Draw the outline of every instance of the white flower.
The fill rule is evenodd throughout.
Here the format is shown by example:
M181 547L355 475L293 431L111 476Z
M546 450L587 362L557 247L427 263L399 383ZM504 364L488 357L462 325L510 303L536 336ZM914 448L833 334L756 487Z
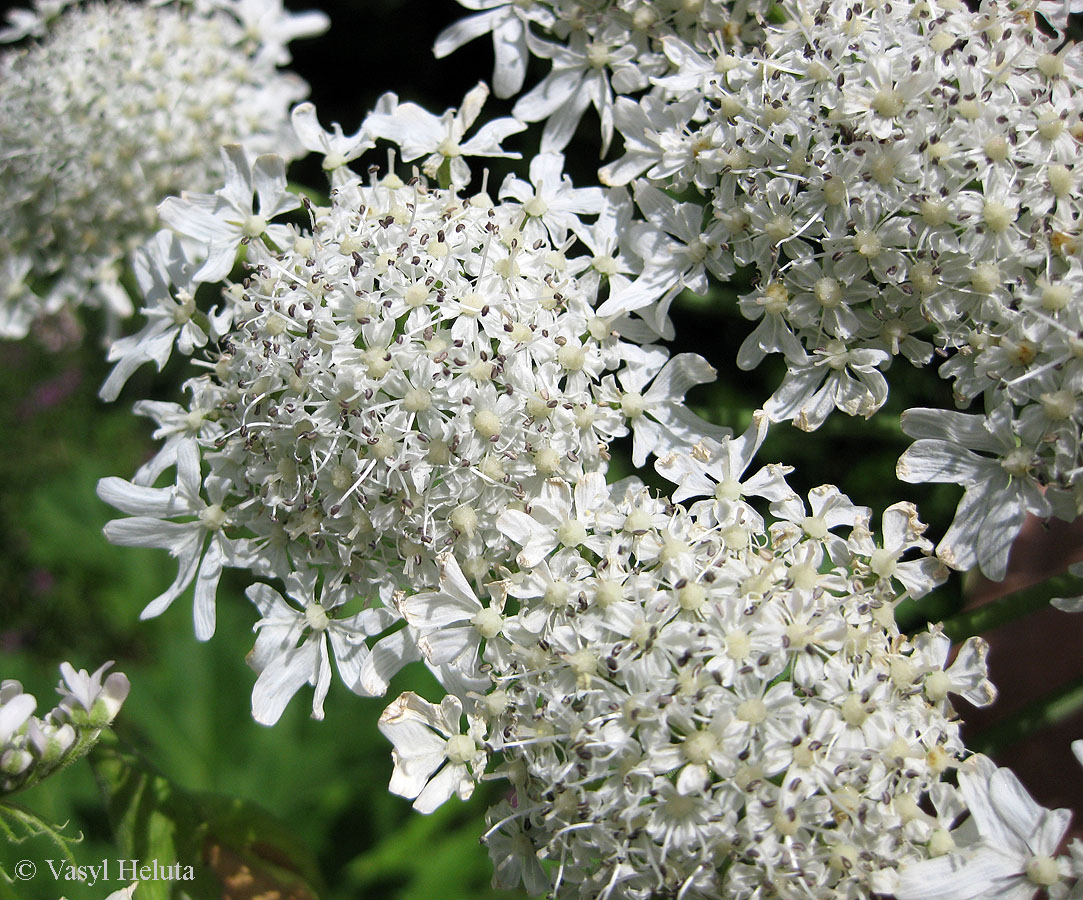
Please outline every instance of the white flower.
M567 27L567 47L547 80L519 104L567 98L549 124L576 116L587 100L564 93L608 72L610 39L619 33L627 50L645 32L664 52L641 63L652 83L640 100L617 97L612 118L624 137L625 155L601 170L607 183L630 183L647 226L632 224L628 243L646 262L635 281L612 286L601 315L636 313L666 337L666 307L682 283L698 292L704 271L725 282L731 265L753 266L755 289L739 300L740 311L755 324L736 356L741 369L758 365L769 352L784 355L787 374L765 408L772 419L815 430L835 410L868 417L885 404L895 356L922 367L936 355L961 407L981 396L984 410L1007 410L1014 447L1003 445L1002 461L1016 472L1006 490L1010 499L981 527L1006 479L985 465L943 471L971 485L941 555L961 567L979 563L988 574L1002 572L1011 535L1024 511L1073 519L1081 507L1083 452L1080 430L1079 304L1069 301L1079 293L1078 156L1071 147L1081 55L1000 4L986 4L980 26L960 8L940 9L927 21L908 6L862 8L840 0L817 8L793 5L790 24L767 28L760 43L736 53L727 43L753 4L727 12L718 4L625 4L592 11ZM1051 3L1037 8L1061 29L1072 5ZM583 73L581 53L593 59L599 71ZM691 21L714 32L688 36Z
M637 65L637 48L625 40L623 30L618 27L592 36L581 30L572 34L566 46L537 38L528 29L526 39L533 55L553 60L550 74L531 91L519 98L513 110L514 115L526 121L547 120L542 137L541 152L560 152L568 145L587 106L593 105L601 118L602 152L606 152L613 133L612 114L613 95L608 70L612 70L622 92L646 87L647 80Z
M479 654L482 642L496 639L504 627L503 604L497 597L488 605L482 603L470 587L453 555L446 553L440 556L440 586L438 591L424 592L400 598L396 604L401 616L417 631L416 644L429 663L435 666L451 664L470 677L477 677Z
M61 664L62 681L57 689L62 698L54 717L62 710L65 717L76 725L88 724L92 727L101 727L113 721L130 691L130 682L123 673L113 672L103 681L103 674L114 664L110 661L104 664L91 675L85 670L77 671L67 662Z
M219 478L209 477L205 483L201 477L199 452L194 443L184 442L177 450L177 483L171 488L157 488L137 485L115 477L105 478L98 484L98 495L106 502L133 517L108 522L104 532L111 542L126 546L149 546L165 548L178 560L178 573L170 587L145 607L142 618L159 616L195 579L194 621L197 639L205 640L213 635L215 628L215 594L223 566L233 555L233 542L223 533L231 514L222 508L226 486ZM202 500L200 489L205 485L210 502ZM168 521L179 516L183 521Z
M764 409L773 421L793 420L795 425L802 430L811 431L819 427L835 408L869 419L887 400L888 385L879 368L889 361L888 353L877 349L850 349L840 340L829 340L802 364L792 364L781 385L764 405Z
M223 176L216 152L223 143L239 143L255 154L273 145L292 157L300 151L289 141L288 107L307 92L304 82L275 68L287 59L285 41L322 30L327 20L320 14L288 15L278 0L224 0L213 3L38 4L36 12L20 11L18 27L5 33L9 40L31 33L36 38L0 54L0 147L0 270L20 272L0 293L0 336L25 336L35 320L75 306L100 306L114 320L131 315L131 302L119 276L129 254L156 231L156 204L179 189L208 190Z
M115 671L103 680L103 675L114 663L107 662L90 675L85 669L77 671L67 662L60 665L62 679L57 689L61 698L57 706L40 718L33 715L36 704L35 697L24 692L18 680L4 680L0 685L0 797L26 788L43 780L86 754L99 739L103 729L112 723L131 689L127 677Z
M477 741L479 736L474 729L461 733L462 703L456 698L448 695L438 707L411 692L398 697L381 715L379 729L395 746L393 753L395 768L389 787L391 792L414 800L414 808L423 813L431 812L455 793L465 801L473 792L475 781L472 772L483 766L487 754Z
M526 5L515 0L459 0L460 4L470 9L479 10L477 14L469 16L444 29L436 38L433 51L436 58L442 58L474 39L491 32L495 59L493 83L496 95L501 98L510 97L521 90L526 74L529 57L526 35L530 20L549 25L553 20L552 14L540 4Z
M986 659L989 647L985 640L976 636L967 639L958 649L955 659L949 666L945 666L952 651L952 643L939 626L934 626L928 631L914 637L915 653L910 661L923 663L931 669L925 674L923 686L927 696L934 702L943 701L948 693L958 694L975 706L982 707L992 704L997 696L996 690L986 675L987 668Z
M952 524L936 551L949 566L966 570L977 563L988 577L997 581L1004 577L1011 545L1028 512L1042 517L1051 514L1050 505L1031 472L1034 451L1014 438L1011 406L1004 403L986 416L931 409L909 409L902 417L903 432L918 439L898 461L898 477L906 482L945 482L962 484L966 490Z
M655 465L657 472L677 486L671 497L676 502L699 496L710 496L720 502L733 502L747 496L758 496L773 501L783 500L792 494L783 477L792 470L792 466L766 465L747 479L741 480L767 435L769 421L763 411L755 411L751 425L740 437L726 437L719 441L706 438L695 445L690 453L671 454L658 460Z
M722 279L733 273L733 267L719 258L711 249L721 243L721 228L717 225L703 226L703 209L697 204L676 202L655 188L641 183L635 187L635 201L648 218L650 225L639 225L633 233L634 251L645 260L645 266L639 278L620 292L611 295L599 309L600 315L614 315L634 311L648 323L655 333L672 339L674 329L668 319L668 308L674 297L685 288L699 294L707 293L707 271Z
M400 147L405 163L426 155L423 170L427 176L435 178L446 161L449 165L450 183L464 187L470 180L469 168L463 157L472 156L519 158L520 153L505 151L500 145L505 138L526 128L516 119L506 117L493 120L485 124L469 139L464 140L465 134L475 122L489 93L487 85L479 84L467 93L459 110L447 110L442 116L437 116L412 103L396 104L387 112L376 112L365 121L374 136L392 141Z
M1057 848L1069 825L1072 814L1067 810L1047 810L1037 805L1010 770L993 766L988 760L978 757L959 773L960 790L968 807L979 840L958 854L951 854L903 868L893 894L899 900L1027 900L1043 889L1050 897L1063 897L1068 889L1062 880L1068 873L1065 865L1055 859Z
M645 349L642 358L617 374L620 389L613 389L611 403L618 408L631 428L633 436L632 456L634 465L642 466L650 454L661 455L676 449L689 449L698 437L720 438L728 435L729 430L707 423L688 410L684 403L685 394L693 385L712 382L718 373L705 360L694 354L680 354L661 365L662 357Z
M7 745L13 735L19 731L30 717L36 707L37 702L33 695L23 693L18 682L7 680L3 683L3 690L0 694L0 738L0 747Z
M113 341L109 349L108 360L117 363L99 391L103 400L114 401L131 374L145 362L154 362L160 372L171 355L175 343L186 356L223 333L228 323L211 312L207 316L196 312L194 294L197 287L194 276L197 266L189 261L176 234L162 231L136 252L133 265L137 283L147 303L140 312L148 321L139 333Z
M193 281L214 282L223 280L233 267L238 247L264 235L277 246L285 246L292 234L287 226L269 223L273 217L300 206L297 196L287 190L284 159L275 155L260 156L250 167L245 149L239 145L228 145L221 150L226 184L213 195L185 194L181 199L167 198L158 209L163 221L179 233L205 246L205 261L192 276ZM258 200L258 211L253 211L253 193Z
M331 682L330 655L332 651L340 677L350 690L364 694L361 684L361 669L369 651L364 639L383 631L394 620L389 610L366 609L349 616L338 616L338 608L349 601L348 593L336 586L323 585L316 598L316 570L293 573L287 580L287 595L293 601L292 605L270 586L260 583L250 586L245 593L262 615L253 628L259 634L248 661L260 674L252 691L253 719L269 726L278 720L292 696L307 682L315 687L312 708L312 718L322 719L324 701Z
M899 502L885 509L882 519L882 546L878 546L872 539L872 534L863 535L859 533L851 538L851 547L859 548L862 555L867 556L869 573L879 579L888 582L894 579L903 585L911 597L922 597L947 578L947 569L939 559L926 555L932 548L932 543L922 536L926 526L919 521L917 508L909 502ZM919 550L923 555L916 559L901 559L912 550Z
M497 522L498 528L523 548L515 559L526 570L534 567L560 545L572 548L583 545L594 546L589 533L593 530L596 515L604 509L609 493L602 473L588 473L578 480L573 490L562 482L547 482L536 497L531 499L527 512L511 509L502 513Z
M563 173L564 156L557 153L540 153L531 160L529 172L530 184L511 175L507 176L499 192L500 197L511 197L521 202L528 222L541 221L554 245L564 245L569 230L578 233L583 227L578 217L584 214L599 214L603 207L603 195L600 188L573 188L570 177Z
M320 127L315 106L307 102L295 107L290 115L293 128L300 142L306 149L323 154L323 168L332 173L333 182L337 181L339 174L345 174L342 167L374 146L374 140L364 123L354 135L346 136L337 122L333 124L331 133ZM394 109L395 99L394 94L386 94L377 106L377 112L389 112Z
M250 41L255 41L259 44L258 58L262 61L269 61L277 65L285 65L291 61L287 45L298 38L316 36L327 30L331 23L327 15L317 10L290 15L281 0L237 0L235 12L244 28L245 37Z
M487 821L491 826L485 837L494 866L493 885L505 889L516 889L521 883L532 896L544 895L549 885L549 880L535 852L529 836L525 831L527 824L523 813L513 809L509 803L505 801L487 811Z

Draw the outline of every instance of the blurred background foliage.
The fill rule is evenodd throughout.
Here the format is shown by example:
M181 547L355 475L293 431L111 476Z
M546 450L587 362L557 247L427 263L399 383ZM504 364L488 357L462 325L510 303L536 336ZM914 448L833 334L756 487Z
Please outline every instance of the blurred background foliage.
M91 669L112 658L134 685L116 726L128 761L176 813L175 827L200 839L193 849L177 838L181 863L212 862L223 886L192 888L192 900L312 900L459 900L514 896L490 888L491 866L479 841L485 808L501 796L500 784L483 785L471 803L449 802L432 816L421 816L385 789L391 773L390 747L374 726L386 700L363 700L334 684L323 723L312 721L303 691L274 728L263 728L250 718L250 694L256 675L244 664L255 616L238 579L222 581L217 635L204 645L192 637L190 597L182 597L159 619L140 623L139 611L173 579L174 563L162 552L112 547L100 533L111 512L95 495L96 481L110 474L128 478L152 452L149 423L129 412L136 398L176 399L184 370L139 371L113 406L98 402L97 391L108 370L100 351L101 324L86 318L82 327L61 319L33 341L4 345L0 360L0 678L18 678L39 700L38 714L50 708L60 660ZM352 132L380 94L389 89L436 112L457 104L475 81L491 77L491 47L486 37L440 62L428 51L440 30L465 12L450 0L336 0L319 4L333 19L330 34L295 46L295 69L308 80L324 126L336 121ZM928 405L952 407L950 389L933 374L896 364L888 408L869 422L836 415L811 436L786 425L773 428L759 460L794 465L791 484L800 491L832 482L878 514L900 498L916 501L935 541L945 532L960 492L955 486L903 486L894 477L895 460L910 443L897 426L903 408ZM736 286L703 297L683 296L673 307L677 336L672 352L700 352L720 370L717 383L697 388L688 400L702 416L741 431L782 377L770 360L754 372L740 372L732 361L749 328L736 309ZM15 798L40 816L85 837L72 848L78 865L124 856L113 829L133 808L104 807L92 767L84 762ZM100 898L122 885L54 883L43 860L61 856L44 837L0 847L0 864L8 873L19 858L38 861L35 881L0 887L0 897L37 900ZM908 629L952 616L965 602L957 576L930 599L900 608L901 624ZM598 145L587 138L568 159L577 185L594 182ZM410 671L392 685L389 697L408 689L439 697L425 672ZM291 173L295 180L321 189L324 184L318 161L301 162ZM259 805L269 817L238 807L252 827L244 834L223 798ZM627 447L617 447L612 477L628 474ZM507 142L530 156L534 130ZM488 180L492 193L511 164L499 160ZM511 104L491 100L484 116L507 115ZM99 757L98 776L109 781L109 753ZM528 86L545 73L536 61ZM218 832L199 821L216 816ZM253 877L237 879L238 866Z

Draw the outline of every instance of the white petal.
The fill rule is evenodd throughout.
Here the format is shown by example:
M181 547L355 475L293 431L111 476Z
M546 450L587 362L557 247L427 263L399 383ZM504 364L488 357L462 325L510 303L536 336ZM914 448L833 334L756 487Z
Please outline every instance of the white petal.
M421 656L412 633L404 629L384 637L374 645L362 665L360 684L362 691L369 696L381 696L386 693L390 681L407 663L418 660Z
M915 442L900 458L897 464L897 477L901 480L910 483L938 482L968 485L980 480L990 467L990 462L959 445L945 440L922 439Z
M469 795L472 782L467 779L467 771L465 766L448 764L436 776L432 778L418 796L413 805L416 810L424 814L431 813L456 793ZM467 780L467 788L462 785L463 780Z
M186 505L178 501L174 488L155 488L136 485L117 477L107 477L100 480L97 486L97 494L100 499L119 510L130 515L164 518L187 512Z
M1004 822L1034 854L1054 856L1061 838L1067 829L1071 815L1067 810L1048 811L1034 801L1011 770L999 767L990 779L989 796Z
M216 591L222 572L224 559L221 539L217 538L210 541L200 566L195 585L194 611L195 637L201 641L207 640L214 635L216 621Z
M643 397L649 407L666 401L681 402L690 388L699 384L713 382L717 376L717 371L703 357L693 353L681 353L671 359L656 377L652 385Z
M15 732L23 725L33 712L37 702L34 696L24 693L18 695L0 707L0 747L4 746Z
M368 647L359 639L354 639L342 633L340 629L333 627L327 632L334 654L340 677L347 686L356 693L364 693L361 685L363 665L369 653Z
M295 132L302 145L307 149L316 152L325 152L328 135L319 123L315 106L309 102L305 102L294 108L291 115L291 121Z
M474 607L455 602L443 591L417 593L398 602L397 607L402 615L411 626L428 632L470 619L481 608L481 604L475 600Z
M175 523L149 517L134 517L126 519L112 520L105 525L103 531L109 541L120 546L153 547L176 551L200 537L199 529L195 529L188 523Z
M302 686L314 679L316 664L318 660L318 648L312 639L287 652L274 663L263 670L256 682L252 695L252 716L258 723L271 726L277 722L289 701Z
M208 249L208 256L201 267L193 276L193 280L208 283L215 283L224 280L233 268L241 236L231 234L228 240L219 241L211 244Z
M995 895L989 892L996 880L1020 873L1020 867L1010 858L990 847L981 847L970 855L953 854L902 867L895 891L895 900L991 900Z
M491 31L494 23L503 14L502 10L484 12L461 19L446 28L437 36L433 49L433 53L436 58L443 58L470 41Z
M529 56L524 33L524 24L517 18L511 18L493 32L493 43L495 58L495 65L493 89L498 98L510 98L521 91L525 78Z
M269 219L283 212L297 208L300 204L298 197L287 190L287 185L284 160L277 155L269 154L258 157L252 169L253 183L259 199L259 211L262 218Z
M999 453L1005 449L1003 443L997 441L986 426L987 418L983 415L977 415L942 409L916 408L904 411L900 418L900 425L905 434L911 437L921 439L929 438L947 440L975 450Z
M472 626L446 628L430 632L418 640L419 647L429 662L437 666L450 663L466 653L472 645L476 648L478 644L478 634Z

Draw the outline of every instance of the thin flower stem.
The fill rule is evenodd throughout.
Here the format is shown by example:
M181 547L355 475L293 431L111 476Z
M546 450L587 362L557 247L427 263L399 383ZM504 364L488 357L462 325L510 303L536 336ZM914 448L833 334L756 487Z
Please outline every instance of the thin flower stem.
M1077 713L1083 706L1083 676L1045 695L1026 709L1012 715L981 733L970 741L970 749L992 755L1013 745L1042 730L1050 727Z
M1060 596L1072 596L1080 591L1080 579L1066 573L1003 597L974 609L968 610L945 621L943 630L955 642L960 642L971 636L984 633L1037 611L1049 605L1050 599Z

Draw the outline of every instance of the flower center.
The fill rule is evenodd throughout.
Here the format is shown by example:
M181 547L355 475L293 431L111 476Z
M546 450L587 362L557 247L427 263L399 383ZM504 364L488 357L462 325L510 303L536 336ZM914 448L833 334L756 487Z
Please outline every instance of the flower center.
M469 761L476 754L476 745L473 739L467 735L455 735L448 740L445 749L445 753L451 764L462 765Z
M315 601L307 605L305 609L305 620L307 625L314 631L319 632L324 630L328 627L330 620L323 606Z

